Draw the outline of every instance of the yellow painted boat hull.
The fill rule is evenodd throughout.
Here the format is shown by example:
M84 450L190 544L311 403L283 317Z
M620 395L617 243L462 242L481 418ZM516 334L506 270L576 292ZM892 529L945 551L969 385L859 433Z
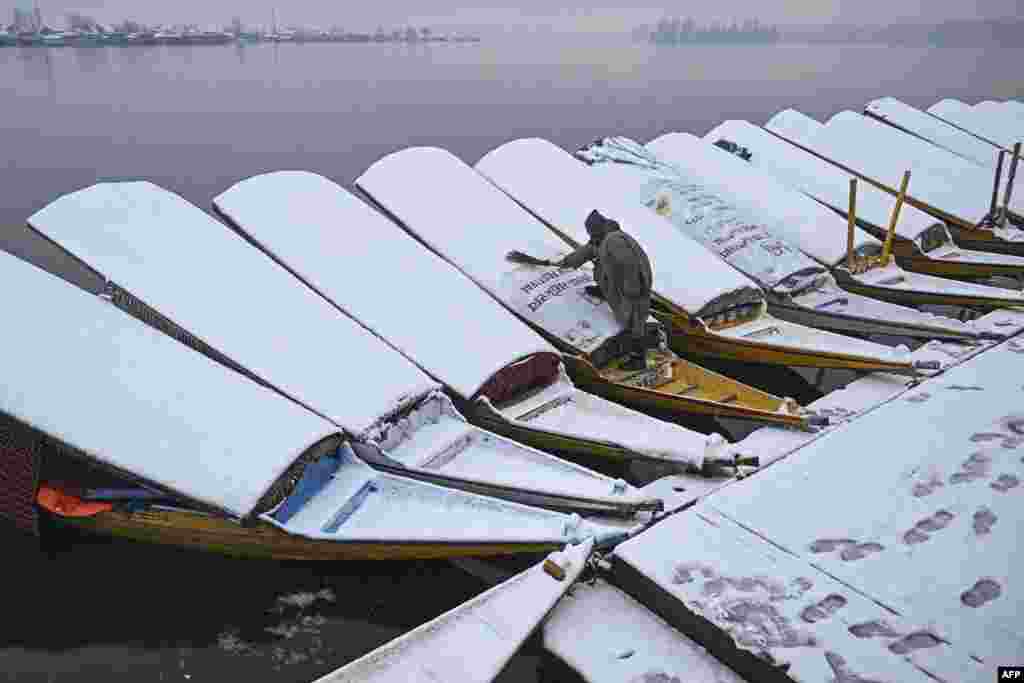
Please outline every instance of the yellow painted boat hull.
M810 349L781 346L716 334L682 314L658 312L658 317L671 325L670 343L674 351L681 354L705 356L751 363L832 369L844 369L862 372L881 371L902 374L914 374L913 368L908 362L891 361L835 352L817 351Z
M672 362L672 380L655 387L636 386L622 380L613 369L599 370L584 357L564 354L566 368L575 383L582 389L628 406L670 413L721 417L807 429L811 429L811 421L795 402L762 391L679 358Z
M310 539L286 533L267 523L260 521L251 526L243 526L227 519L192 511L155 509L130 513L113 511L101 513L91 517L56 517L62 523L95 534L217 553L240 558L308 561L315 560L411 560L493 556L546 552L559 547L555 544L447 544L384 542L340 542Z

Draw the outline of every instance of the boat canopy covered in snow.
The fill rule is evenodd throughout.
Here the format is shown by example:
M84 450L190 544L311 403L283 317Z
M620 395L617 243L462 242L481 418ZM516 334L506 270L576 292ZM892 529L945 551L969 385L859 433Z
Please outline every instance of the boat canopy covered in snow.
M166 337L99 298L6 253L0 252L0 279L6 292L31 294L10 297L4 306L5 352L0 355L0 412L86 457L185 498L236 517L248 517L274 482L301 456L317 444L338 435L337 427L298 405Z
M624 483L471 426L428 375L365 328L346 316L235 232L176 195L148 183L100 184L63 197L30 218L31 225L113 282L114 300L172 334L185 334L211 353L325 416L358 441L357 455L382 470L438 484L545 506L587 512L631 512L650 501Z
M624 193L631 194L737 268L758 268L773 278L763 284L769 293L769 311L781 319L840 332L904 335L923 338L974 339L978 334L962 322L880 301L841 289L823 267L781 237L777 227L786 222L786 216L773 220L773 206L784 204L790 194L814 205L813 200L780 186L776 194L756 181L765 177L738 158L689 134L676 134L663 145L670 148L671 158L658 157L652 150L625 138L609 138L586 148L577 155L594 163L594 170L619 179ZM845 243L843 220L832 212L813 232L823 240L828 225L835 222L834 242ZM786 231L798 234L808 217L801 217ZM754 188L754 195L746 195L747 188Z
M678 359L669 351L657 351L657 366L636 372L625 371L618 366L626 352L623 330L605 303L588 295L584 288L596 284L589 268L576 271L549 266L512 263L506 257L510 250L521 249L536 257L554 261L570 252L569 245L454 155L441 149L420 147L393 153L376 162L356 180L357 186L417 237L463 272L494 297L549 338L563 351L573 379L589 390L629 404L659 406L665 409L789 423L804 421L793 404ZM743 276L722 265L716 280L731 285L727 293L751 292L760 297ZM716 290L698 282L690 300L699 308L714 300ZM444 191L453 202L440 202L438 193Z
M28 224L111 282L113 301L135 312L145 308L155 312L171 325L197 340L194 345L325 417L355 437L365 436L380 419L440 388L438 383L356 323L341 316L308 287L298 286L293 277L212 217L175 194L148 182L101 183L59 198L30 217Z
M655 263L655 291L673 325L673 342L680 353L695 353L751 362L818 367L844 367L868 370L910 371L910 366L897 351L884 346L791 323L766 315L760 306L744 317L737 313L691 318L687 309L676 301L676 291L660 289L659 270L668 272L673 282L685 282L715 268L729 268L722 260L708 259L708 252L671 221L644 207L645 181L617 164L590 168L550 142L538 138L512 141L488 153L478 165L482 173L551 226L572 225L575 233L567 238L577 241L586 216L595 205L620 223L624 231L638 239ZM807 263L812 278L824 275L824 268L795 249L789 248L790 261L767 284L774 286L800 270ZM751 252L744 261L752 271L765 272L770 266L748 264L765 261ZM744 243L741 237L722 234L734 247ZM749 222L733 227L748 228ZM695 254L688 253L694 247L700 250Z
M910 106L893 97L885 97L869 102L864 109L866 114L933 143L986 168L994 169L998 162L1000 147L935 116ZM1004 174L1001 184L1005 185L1008 174ZM1024 184L1024 177L1020 177L1016 182Z
M963 269L972 268L982 272L982 276L996 274L1014 276L1024 272L1024 232L996 219L996 207L992 205L992 175L953 154L886 126L879 122L852 112L845 112L835 117L827 124L821 124L794 110L785 110L769 120L765 127L791 143L896 196L899 179L904 172L913 171L906 195L907 203L944 221L953 233L952 238L965 251L971 249L976 251L959 254ZM981 269L974 256L983 257L988 255L986 268ZM1001 255L994 259L988 252Z
M721 124L703 137L712 144L724 139L745 148L745 157L751 165L806 193L846 217L849 207L849 182L853 175L781 137L745 121L731 120ZM945 225L935 218L911 206L903 206L894 229L893 253L903 267L913 271L952 277L987 277L1001 270L1001 265L1015 257L963 250L954 245ZM869 183L861 183L858 187L856 211L858 224L879 238L884 238L897 198ZM820 123L796 113L790 120L790 126L821 127Z
M878 299L906 304L933 304L989 308L1024 303L1024 297L1019 292L905 271L892 261L882 265L882 243L855 225L853 232L853 268L849 263L847 242L849 234L848 220L795 188L789 187L754 164L752 150L746 148L742 156L710 142L723 139L710 136L705 141L687 133L669 133L647 143L647 148L666 161L687 168L754 215L774 232L784 235L808 254L831 268L833 274L844 289ZM930 325L941 321L941 326L955 325L961 332L970 331L971 327L940 318L919 318L920 322ZM989 335L991 330L974 330Z
M565 373L556 349L456 268L416 240L403 229L330 179L309 172L285 171L258 175L236 184L213 200L218 211L245 235L343 311L359 321L459 395L471 420L489 429L540 447L630 458L637 457L697 467L719 440L661 421L577 389ZM444 320L447 311L458 311L458 318Z
M1009 150L1017 143L1024 140L1024 125L1017 117L976 108L954 99L943 99L927 109L928 113L952 124L1000 147Z

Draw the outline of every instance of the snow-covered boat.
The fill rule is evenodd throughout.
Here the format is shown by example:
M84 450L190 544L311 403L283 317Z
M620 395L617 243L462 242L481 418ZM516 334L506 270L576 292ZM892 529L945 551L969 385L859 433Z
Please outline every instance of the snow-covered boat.
M783 320L842 333L894 335L955 340L976 339L978 335L963 323L842 290L825 266L810 258L780 233L759 211L734 200L728 182L738 179L729 167L734 163L743 167L743 162L691 135L677 134L673 139L675 154L670 161L661 159L651 150L627 138L605 138L577 152L577 157L593 165L592 169L622 188L622 193L670 220L677 228L759 284L766 293L769 313ZM759 199L767 203L779 200L770 194Z
M623 459L648 459L685 468L701 469L705 458L725 458L721 437L710 437L648 416L576 388L567 375L557 350L449 263L412 238L405 230L329 179L309 172L287 171L260 175L240 182L214 199L215 209L242 234L281 263L339 309L356 319L439 381L457 397L457 407L476 425L536 447ZM458 311L465 323L438 323L443 310ZM400 287L386 284L394 276L409 278ZM460 341L452 339L457 329ZM343 260L349 267L337 267Z
M1019 118L1007 112L996 112L983 108L973 107L955 99L943 99L927 109L928 113L1004 149L1011 150L1015 144L1024 140L1024 123L1020 122Z
M594 543L588 541L552 555L537 564L455 608L393 640L337 670L318 679L315 683L407 683L434 681L449 683L488 683L500 674L509 661L539 624L573 585L586 565Z
M328 420L352 438L354 453L377 469L441 485L557 509L628 514L649 501L627 484L470 425L433 379L362 326L347 317L238 234L178 196L147 182L100 184L63 196L29 218L30 225L106 279L113 302L154 326L261 383L275 389Z
M869 102L865 107L865 114L892 126L929 141L979 165L994 170L997 164L1001 146L978 137L944 120L913 107L893 97L884 97ZM1015 194L1024 184L1024 176L1019 176L1016 180ZM1004 172L999 191L1004 191L1007 176Z
M628 350L624 332L605 303L587 295L584 288L594 285L593 273L587 269L578 271L508 262L507 252L522 248L537 257L554 261L570 252L568 245L469 166L445 150L424 147L406 149L378 160L356 180L357 186L404 227L549 340L562 353L573 381L586 390L628 405L654 407L677 414L696 413L807 427L810 419L795 402L768 394L680 359L665 348L650 354L648 370L629 371L619 367ZM753 297L761 297L740 274L727 268L719 280L727 285L716 289L716 296ZM697 295L707 293L696 286Z
M907 203L944 221L954 241L965 251L970 247L984 247L985 251L969 250L976 254L999 254L980 270L982 276L995 274L1016 277L1024 276L1024 232L1017 228L1004 226L989 220L995 214L991 201L993 181L991 173L943 149L853 112L843 112L822 124L790 108L777 114L765 124L766 129L807 151L895 196L899 193L900 176L908 169L912 174L906 195ZM1010 212L1024 212L1024 196L1012 198Z
M7 292L23 292L4 305L5 339L0 361L0 448L5 486L0 493L0 511L7 518L31 515L37 499L56 519L97 533L243 556L289 559L398 559L534 552L597 535L600 542L618 537L622 530L580 520L576 517L374 471L354 457L351 446L333 423L164 335L107 302L10 255L0 252L0 282Z
M743 147L744 157L753 166L777 178L784 183L807 194L845 217L849 208L849 182L853 175L781 137L745 121L733 120L721 124L703 137L709 142L728 141ZM903 206L895 226L892 251L899 265L910 271L944 277L967 278L984 278L999 270L998 264L1011 257L960 249L953 244L945 225L931 216L911 206ZM880 239L884 239L897 199L869 183L861 183L858 188L856 211L857 224Z
M916 136L907 134L875 119L848 110L832 116L817 136L827 138L828 149L835 150L833 158L879 187L894 194L898 193L896 178L905 170L912 170L912 180L908 190L908 202L946 222L956 243L965 248L1008 254L1024 255L1024 231L1020 230L1020 217L1024 211L1024 176L1009 168L1004 173L996 168L984 167ZM860 150L869 149L869 153L850 154L853 148ZM1006 186L1012 180L1013 191L1006 193Z
M905 271L890 259L886 266L881 263L882 242L855 225L851 244L848 221L822 204L764 171L753 163L711 143L720 140L731 141L729 135L745 136L750 128L750 137L772 136L743 122L735 121L724 124L704 141L686 133L668 133L646 144L647 149L666 161L689 169L735 204L741 206L816 261L829 269L839 286L849 292L905 305L931 304L991 308L1010 305L1024 305L1024 293ZM940 328L954 334L989 336L992 330L984 330L943 317L918 312L908 319L904 307L895 318L919 326L926 336L929 328ZM849 257L851 249L853 253L852 267Z
M771 316L765 311L764 295L754 282L718 259L671 222L648 209L639 198L627 196L631 188L622 185L623 178L604 177L550 142L537 139L526 139L509 142L484 156L477 164L478 170L573 245L587 241L584 223L589 212L595 208L614 219L641 244L651 260L658 306L672 325L672 346L680 353L691 353L735 360L780 365L876 370L911 373L915 370L899 350L866 341L810 328ZM738 302L728 300L736 278L757 297ZM812 267L820 275L823 269L812 262Z

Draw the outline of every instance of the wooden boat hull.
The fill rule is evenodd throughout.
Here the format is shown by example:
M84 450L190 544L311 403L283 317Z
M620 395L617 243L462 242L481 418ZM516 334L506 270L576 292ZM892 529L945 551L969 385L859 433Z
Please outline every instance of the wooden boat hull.
M850 333L860 335L886 335L928 339L960 341L972 341L978 338L978 334L967 332L959 332L947 328L905 324L877 318L873 319L857 316L829 313L803 306L770 301L768 305L769 313L780 319L806 326L842 333Z
M989 230L967 227L951 223L946 223L954 242L961 248L971 250L1015 256L1024 256L1024 241L1014 242L1002 239Z
M53 516L61 523L95 534L217 553L240 558L308 561L315 560L410 560L492 556L545 552L560 547L556 544L503 543L481 544L393 543L341 542L310 539L286 533L267 523L258 520L251 526L242 526L230 520L201 513L181 510L153 509L130 513L111 511L88 517L70 518Z
M658 315L671 325L670 344L677 353L772 365L834 369L845 369L862 372L880 371L898 374L917 374L909 363L836 352L768 344L751 340L717 334L685 316L675 313L664 313Z
M664 463L664 459L654 458L613 443L580 438L548 431L541 431L505 420L469 412L470 421L481 428L538 449L566 453L575 456L604 458L619 461L648 460L652 462Z
M841 274L841 270L835 270L837 284L844 290L889 302L908 306L929 305L945 305L990 310L1020 305L1019 300L1007 298L961 295L923 290L906 290L890 287L870 285Z
M650 388L628 384L599 371L585 358L566 354L564 358L568 372L577 386L590 392L631 407L652 409L669 413L699 415L728 418L807 429L812 427L812 418L802 411L796 403L780 398L705 369L682 359L676 359L673 364L673 380L655 388ZM699 398L700 394L718 396L728 401Z

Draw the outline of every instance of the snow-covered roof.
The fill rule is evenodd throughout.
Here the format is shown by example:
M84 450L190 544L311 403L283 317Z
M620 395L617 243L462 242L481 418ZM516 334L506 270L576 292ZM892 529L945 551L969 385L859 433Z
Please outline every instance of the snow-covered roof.
M209 359L117 309L109 303L0 250L0 285L8 295L4 305L4 351L0 358L0 411L96 459L188 497L242 517L248 515L270 486L308 447L338 431L333 425L296 404Z
M332 302L363 323L433 376L467 397L471 397L490 376L507 365L536 352L555 352L554 348L450 264L411 237L407 232L328 178L308 172L284 171L254 177L236 184L213 200L216 207L247 235L271 253ZM465 324L447 318L454 311Z
M605 179L564 150L545 140L534 138L515 140L489 152L476 165L477 170L548 223L578 243L585 243L589 239L584 226L587 215L594 209L615 220L641 244L651 261L655 291L694 315L713 300L725 293L756 286L751 280L710 255L701 245L679 231L670 223L627 196L622 185Z
M753 152L749 164L776 177L781 181L844 213L848 210L849 194L849 179L853 176L845 171L746 121L734 120L724 122L703 137L711 144L721 139L731 140ZM857 206L857 217L883 230L887 228L896 198L890 194L861 181L858 185ZM895 232L908 239L913 239L939 221L906 204L902 209Z
M698 175L705 184L713 185L734 203L743 206L775 233L783 236L812 257L829 266L836 264L846 256L847 224L845 219L800 191L789 186L763 170L712 144L688 133L668 133L653 140L645 146L662 159ZM854 247L880 243L877 239L857 227L854 233Z
M979 223L988 212L994 174L991 170L859 113L844 111L835 115L813 136L813 148L832 160L890 187L898 188L903 172L910 169L912 174L908 190L910 195L945 212L959 217L973 225ZM1010 205L1024 212L1024 200L1018 192Z
M566 243L487 180L449 152L438 148L418 147L398 151L374 163L355 183L418 237L520 316L583 352L593 351L605 340L623 331L608 306L588 298L582 290L593 283L592 273L514 264L505 259L508 252L515 249L541 259L556 260L572 251Z
M637 142L621 136L593 143L576 155L591 163L590 171L607 182L620 196L665 218L682 234L689 237L766 289L774 288L791 275L824 271L821 266L771 231L757 215L734 203L718 188L703 181L702 174L684 166L677 166L663 161Z
M994 145L964 131L945 121L906 104L895 98L887 97L868 102L865 110L895 125L903 128L959 155L987 167L994 168L997 162L998 148Z
M957 100L945 99L928 108L927 112L1007 149L1011 149L1015 143L1024 140L1024 124L1019 123L1015 118L995 115L991 112L977 109Z
M357 436L381 416L439 386L418 368L365 329L349 319L236 233L182 198L147 182L102 183L62 197L28 219L35 229L158 312L266 382Z

